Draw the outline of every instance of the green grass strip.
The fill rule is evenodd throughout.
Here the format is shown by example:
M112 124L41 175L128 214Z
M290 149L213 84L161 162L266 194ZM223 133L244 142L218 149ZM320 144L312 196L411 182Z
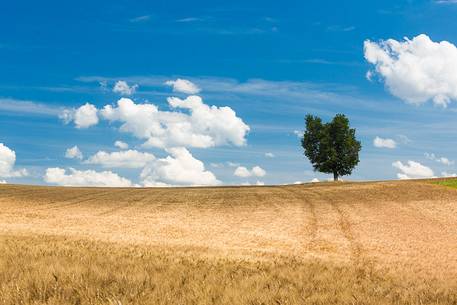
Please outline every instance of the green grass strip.
M442 180L434 182L433 183L444 186L455 188L457 189L457 179L445 179L447 180Z

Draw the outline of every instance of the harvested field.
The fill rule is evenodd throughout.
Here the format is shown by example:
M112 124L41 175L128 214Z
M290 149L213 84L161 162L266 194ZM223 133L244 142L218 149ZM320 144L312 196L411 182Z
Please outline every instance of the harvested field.
M287 186L154 189L65 188L0 185L0 252L4 253L0 258L0 304L128 304L457 304L457 190L425 181L401 181L368 183L329 183Z

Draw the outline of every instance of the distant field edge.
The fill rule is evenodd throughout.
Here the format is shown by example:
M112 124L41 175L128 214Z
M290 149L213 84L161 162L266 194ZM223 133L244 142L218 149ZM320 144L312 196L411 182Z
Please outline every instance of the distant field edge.
M336 181L304 182L300 183L280 184L252 185L229 185L207 186L181 186L159 187L117 187L95 186L67 186L49 185L27 184L22 184L6 183L0 184L0 190L3 188L20 188L24 187L37 188L47 188L54 189L58 188L81 189L155 189L203 189L207 188L216 189L226 189L249 188L287 187L288 186L304 186L308 187L319 186L334 186L338 185L361 184L394 183L419 182L438 184L436 185L448 186L453 188L457 188L457 177L440 177L438 178L410 179L380 180L350 180Z

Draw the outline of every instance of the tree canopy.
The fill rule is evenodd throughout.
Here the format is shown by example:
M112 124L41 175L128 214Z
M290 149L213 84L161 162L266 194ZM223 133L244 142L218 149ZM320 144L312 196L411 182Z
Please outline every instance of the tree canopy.
M301 143L304 150L304 153L313 165L314 170L326 173L332 173L336 182L340 176L350 175L355 167L359 162L359 153L361 149L361 143L356 138L355 134L356 130L350 127L348 118L342 114L337 114L331 122L323 124L321 118L308 114L305 119L306 127Z

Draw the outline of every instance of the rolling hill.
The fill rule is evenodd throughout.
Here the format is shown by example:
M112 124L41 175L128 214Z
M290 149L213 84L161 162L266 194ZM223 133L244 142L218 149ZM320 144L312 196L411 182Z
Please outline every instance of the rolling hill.
M123 189L119 188L75 188L9 185L0 185L0 267L0 304L138 304L457 304L457 190L425 181L394 181L362 183L326 183L298 185L251 187L176 188Z

